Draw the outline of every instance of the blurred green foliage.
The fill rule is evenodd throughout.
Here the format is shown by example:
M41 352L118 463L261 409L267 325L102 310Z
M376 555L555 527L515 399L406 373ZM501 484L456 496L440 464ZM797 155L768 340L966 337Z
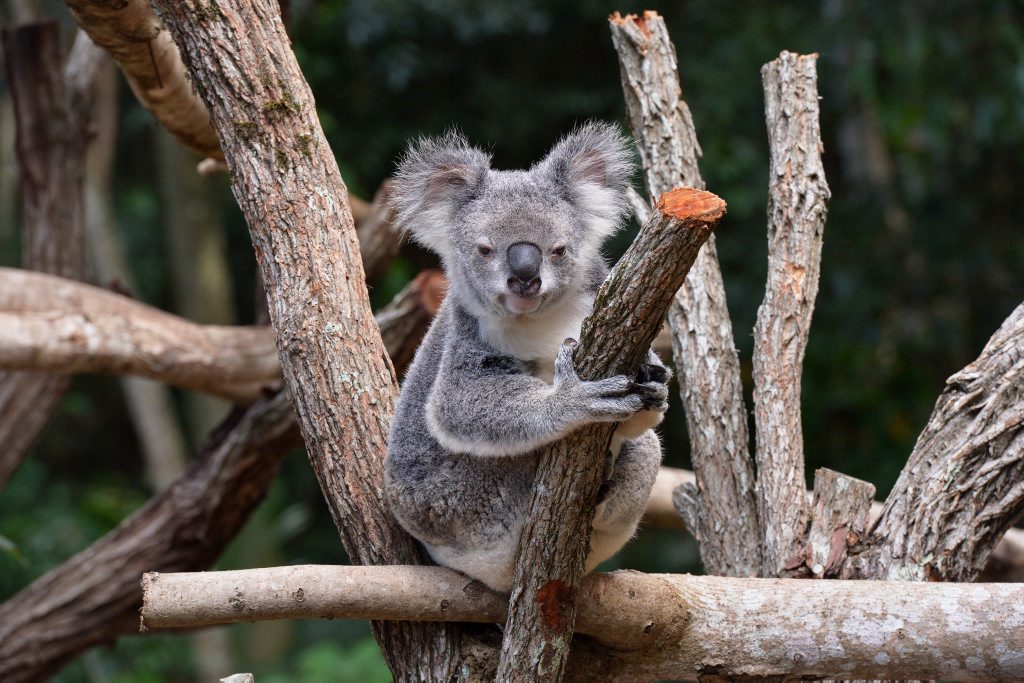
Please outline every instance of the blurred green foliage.
M804 425L808 472L825 465L875 482L883 496L896 477L947 376L973 359L1002 319L1024 298L1024 5L1018 0L880 3L835 0L785 3L696 1L616 5L593 1L296 0L290 4L290 30L302 67L314 90L322 123L351 189L369 198L409 139L455 126L492 151L497 167L524 167L541 156L557 137L585 119L623 120L618 68L605 23L608 12L658 9L666 18L677 48L681 78L704 151L702 169L709 188L729 201L729 215L719 230L719 251L749 394L750 332L763 291L768 156L759 68L782 50L818 53L826 173L832 189L820 291L804 372ZM77 379L46 435L0 497L0 600L104 533L146 499L139 450L116 383L106 378ZM169 308L171 302L153 155L153 121L125 92L116 180L117 219L138 278L141 299ZM258 680L381 680L387 676L364 623L301 622L279 638L273 661L264 661L245 644L257 637L249 626L233 630L238 670L255 670ZM291 457L259 515L274 535L275 563L344 562L335 531L304 458ZM66 668L59 680L172 680L194 676L188 649L180 635L122 639L114 649L95 651ZM661 571L696 571L695 547L675 533L646 532L612 564ZM252 317L254 263L246 228L220 180L229 214L229 241L242 321ZM411 246L371 291L381 305L419 269L436 261ZM687 464L682 413L674 405L665 426L668 463ZM224 566L243 565L263 539L243 536L227 555ZM16 262L16 239L0 234L0 263ZM614 256L630 241L627 233L608 250Z

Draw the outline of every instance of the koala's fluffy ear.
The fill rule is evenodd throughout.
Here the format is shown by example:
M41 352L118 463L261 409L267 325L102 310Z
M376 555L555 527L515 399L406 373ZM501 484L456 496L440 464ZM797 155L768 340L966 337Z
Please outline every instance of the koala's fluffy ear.
M616 126L597 122L589 122L578 128L556 144L546 158L533 168L551 180L568 200L588 217L588 237L598 243L618 229L627 212L624 193L633 170L633 161L628 139L621 134Z
M412 143L399 162L389 202L396 212L396 225L410 232L416 241L440 254L445 253L448 240L448 229L457 210L476 193L490 168L490 156L478 149L471 146L462 134L454 130L438 138L422 138Z

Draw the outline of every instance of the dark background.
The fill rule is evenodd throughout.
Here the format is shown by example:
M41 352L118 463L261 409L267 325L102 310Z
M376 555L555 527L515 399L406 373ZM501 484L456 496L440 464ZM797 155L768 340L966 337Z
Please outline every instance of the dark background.
M947 376L972 360L998 325L1024 297L1024 5L1021 1L724 3L707 0L642 5L538 0L353 0L291 3L289 26L295 49L316 96L321 120L351 190L369 199L410 137L459 126L473 142L490 149L497 168L527 167L576 123L590 119L624 121L618 69L605 18L612 11L659 10L665 17L677 48L681 81L704 151L701 168L709 188L727 200L730 212L718 231L719 252L749 399L751 332L766 273L765 223L768 157L759 69L782 50L817 53L826 174L833 193L826 230L820 291L805 365L803 415L808 474L825 465L874 482L883 497L897 476ZM0 600L104 534L148 497L139 446L115 379L81 376L37 447L0 496ZM122 86L114 197L117 222L143 301L180 312L166 246L175 191L159 169L167 150L152 119ZM231 628L232 670L256 672L257 680L363 680L387 677L364 623L305 622ZM344 555L305 457L294 453L251 528L229 550L222 567L344 561ZM93 652L65 669L60 680L164 680L196 677L196 651L183 636L146 636ZM254 261L248 234L223 176L206 182L206 192L225 245L233 292L228 303L237 322L252 322ZM670 532L645 532L613 564L655 571L700 571L693 542ZM421 268L436 263L430 255L410 247L371 291L380 306ZM678 399L665 423L667 463L689 464ZM17 230L0 224L0 265L17 265ZM198 431L187 397L176 393L185 429ZM69 21L60 3L40 3L43 13ZM633 225L607 251L613 258L628 245ZM11 166L13 149L0 148L0 163Z

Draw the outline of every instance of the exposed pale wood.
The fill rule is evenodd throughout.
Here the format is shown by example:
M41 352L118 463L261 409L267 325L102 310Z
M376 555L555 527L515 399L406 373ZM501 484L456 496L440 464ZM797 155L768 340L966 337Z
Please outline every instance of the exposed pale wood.
M688 529L678 512L678 502L674 507L673 494L681 487L692 487L696 478L691 471L669 467L661 467L648 501L643 521L643 527L682 529ZM989 557L989 561L979 579L988 582L1024 582L1024 529L1009 528ZM870 528L882 513L883 505L879 502L871 502L868 525L861 528ZM872 486L863 482L857 482L856 486ZM857 542L864 541L862 536Z
M1024 641L1024 584L901 584L873 581L806 581L646 574L622 571L585 577L580 589L577 629L608 649L585 648L573 662L576 677L592 680L691 679L701 676L777 676L815 678L1022 679L1024 670L1019 644ZM146 574L142 620L147 628L189 627L277 618L356 618L446 620L503 623L507 610L502 596L457 573L438 567L389 566L385 567L297 566L199 574Z
M758 508L765 543L763 575L774 576L799 559L808 512L806 506L803 443L800 405L802 368L819 279L822 241L829 193L822 166L816 67L817 54L802 56L786 52L762 68L770 154L768 244L768 275L765 294L755 323L753 360Z
M530 510L520 541L513 588L497 677L501 680L559 680L563 677L575 619L575 599L588 550L596 495L602 481L606 453L615 425L603 423L585 427L542 451L532 492ZM725 212L725 202L710 193L692 189L679 189L663 194L649 219L596 294L593 313L584 322L574 360L580 379L591 380L619 374L634 375L638 370L662 324L667 307L701 248ZM630 329L630 336L615 333L620 329Z
M695 481L694 475L691 471L670 467L663 466L659 470L655 483L650 493L643 519L642 526L650 526L662 528L686 528L673 503L673 491L680 486L687 483L692 485Z
M216 6L202 0L159 0L155 3L179 48L191 80L211 114L232 179L233 191L249 226L266 289L286 386L291 393L308 453L350 559L359 564L417 563L423 561L420 548L393 520L383 500L382 488L386 442L398 386L370 308L347 192L316 115L314 100L290 46L275 0L219 0ZM373 622L373 630L394 677L446 680L455 674L458 633L454 628L419 624Z
M850 561L857 575L887 579L973 581L985 566L996 543L1024 511L1024 353L1024 304L1017 308L990 339L978 359L949 378L931 416L871 533L878 545Z
M84 218L82 187L86 127L90 112L89 95L96 72L97 53L85 42L78 40L67 69L72 78L66 79L59 29L56 21L3 28L2 35L5 68L15 112L16 152L19 167L22 231L22 264L27 268L80 279L85 273ZM48 421L69 381L64 376L0 371L0 488L7 482Z
M269 328L210 326L199 325L112 292L44 274L0 268L0 365L7 368L60 369L66 373L88 372L137 375L250 403L260 395L260 387L272 387L280 383L280 367Z
M694 533L700 541L701 558L707 573L734 576L755 576L761 565L761 540L754 490L755 482L753 465L748 448L747 414L743 397L739 363L713 236L701 252L669 310L674 360L687 419L692 459L696 475ZM612 38L618 57L628 120L643 161L648 194L653 197L679 185L704 188L697 164L701 153L689 108L681 98L675 51L662 18L655 12L645 12L642 16L613 14L610 20Z
M814 578L837 577L846 559L848 550L866 540L871 518L871 511L875 488L872 484L823 468L816 471L814 486L811 523L807 536L804 558L804 566Z

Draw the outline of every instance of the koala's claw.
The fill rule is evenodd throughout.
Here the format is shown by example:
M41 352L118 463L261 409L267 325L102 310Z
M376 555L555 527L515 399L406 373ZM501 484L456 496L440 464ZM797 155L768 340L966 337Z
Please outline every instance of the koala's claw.
M635 381L640 384L645 384L653 382L664 384L668 382L669 376L669 371L665 366L652 363L643 363L637 373Z

